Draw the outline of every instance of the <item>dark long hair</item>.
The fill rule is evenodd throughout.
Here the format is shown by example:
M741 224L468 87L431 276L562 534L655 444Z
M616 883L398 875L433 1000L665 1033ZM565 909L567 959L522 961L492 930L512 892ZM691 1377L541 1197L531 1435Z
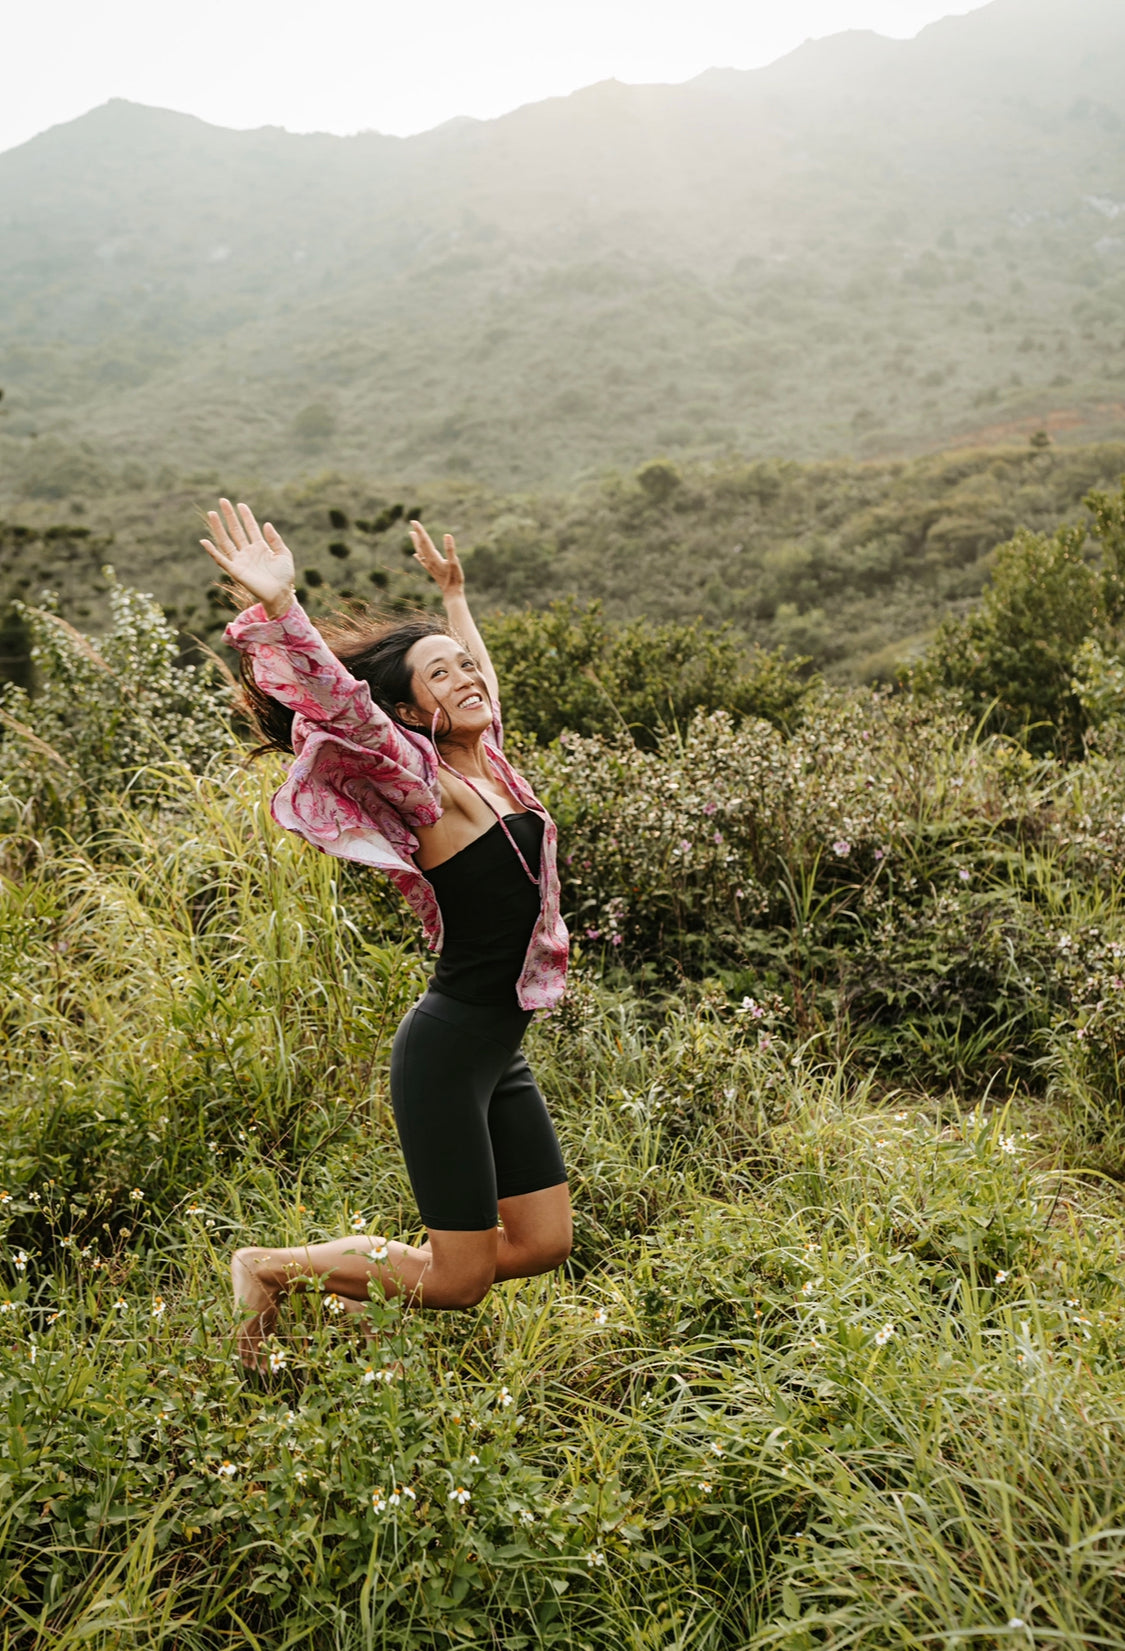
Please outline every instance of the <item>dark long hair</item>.
M444 624L420 612L403 619L392 619L372 613L338 614L316 625L324 641L353 677L368 684L374 702L397 724L428 734L428 728L404 723L396 709L401 703L413 703L413 674L406 657L415 643L429 636L447 634ZM240 656L242 686L241 705L261 739L251 755L257 756L273 750L291 754L294 711L264 692L253 677L252 656L244 652Z

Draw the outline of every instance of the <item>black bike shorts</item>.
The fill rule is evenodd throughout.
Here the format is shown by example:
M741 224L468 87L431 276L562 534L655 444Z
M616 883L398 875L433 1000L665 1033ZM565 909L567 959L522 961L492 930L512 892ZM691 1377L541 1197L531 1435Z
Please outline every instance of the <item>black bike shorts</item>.
M566 1183L567 1175L550 1117L520 1046L531 1011L474 1005L429 991L405 1016L396 1034L391 1054L390 1081L393 1109L410 1179L423 1223L436 1230L487 1230L497 1225L498 1201Z

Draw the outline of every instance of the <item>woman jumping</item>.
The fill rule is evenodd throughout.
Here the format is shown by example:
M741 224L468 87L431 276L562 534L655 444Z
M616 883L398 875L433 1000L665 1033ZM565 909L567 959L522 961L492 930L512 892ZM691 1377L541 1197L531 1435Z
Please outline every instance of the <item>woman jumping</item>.
M441 588L447 625L421 617L389 624L360 619L320 634L295 599L293 557L270 523L260 530L249 507L223 499L202 545L230 580L258 599L227 628L226 639L242 652L246 699L267 748L296 755L272 806L275 820L327 852L386 871L418 915L439 958L429 986L398 1027L391 1053L390 1092L406 1165L428 1241L420 1246L350 1237L292 1248L243 1248L232 1261L235 1306L250 1315L238 1335L243 1363L257 1369L261 1340L273 1332L281 1297L318 1279L356 1312L368 1301L371 1285L411 1306L462 1308L478 1304L495 1281L548 1272L565 1260L571 1248L571 1214L566 1172L550 1118L520 1046L533 1010L553 1006L564 993L568 940L560 915L555 826L527 783L503 758L497 678L464 596L464 576L450 535L441 556L419 521L410 523L416 558Z

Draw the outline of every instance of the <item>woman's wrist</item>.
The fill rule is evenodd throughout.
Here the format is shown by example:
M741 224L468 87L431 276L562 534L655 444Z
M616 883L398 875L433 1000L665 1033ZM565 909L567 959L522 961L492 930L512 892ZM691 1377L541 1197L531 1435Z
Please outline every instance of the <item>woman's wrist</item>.
M275 596L267 600L263 598L262 603L267 615L271 619L281 619L292 605L295 599L295 588L290 584Z

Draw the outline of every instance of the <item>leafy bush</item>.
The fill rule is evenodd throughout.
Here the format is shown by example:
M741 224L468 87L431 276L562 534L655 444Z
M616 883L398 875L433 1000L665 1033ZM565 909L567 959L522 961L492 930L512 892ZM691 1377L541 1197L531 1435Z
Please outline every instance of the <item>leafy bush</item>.
M544 612L529 611L490 618L482 628L504 686L508 726L545 744L566 730L586 736L626 729L638 743L649 746L658 730L683 727L696 709L726 708L736 717L762 717L786 727L797 720L809 686L803 667L808 663L758 649L747 655L729 629L711 630L699 623L655 625L642 619L614 625L606 621L597 602L582 608L570 601L557 603Z
M904 695L811 696L794 731L713 711L641 748L620 732L526 751L561 820L569 901L594 919L568 999L530 1029L529 1053L556 1118L575 1193L577 1245L567 1274L503 1285L470 1314L412 1314L377 1300L353 1319L315 1290L286 1305L268 1383L239 1374L226 1302L228 1253L236 1244L416 1228L385 1085L389 1038L426 974L407 919L382 884L275 831L265 808L271 775L221 761L230 734L217 696L211 749L187 711L167 726L181 753L151 764L148 702L121 694L114 753L95 745L100 667L69 632L39 655L39 699L63 748L92 754L92 803L71 800L29 855L23 834L7 838L0 896L0 1511L0 1609L15 1647L215 1651L233 1641L357 1651L448 1651L451 1645L772 1651L845 1641L877 1647L1040 1636L1072 1650L1115 1642L1125 1606L1125 1443L1117 1395L1125 1342L1120 1203L1057 1165L1060 1151L1095 1148L1119 1171L1125 786L1120 763L1096 752L1072 770L975 730L964 714ZM1024 1091L1005 1109L901 1091L928 1070L982 1091L1009 1052L1038 1054L1055 1103L1037 1140ZM46 810L41 778L24 737L4 753L30 813ZM166 659L160 626L124 597L122 613L141 612L133 657ZM876 1089L865 1034L885 1060Z
M1032 749L1079 755L1087 722L1083 701L1074 681L1085 644L1112 639L1125 612L1125 487L1117 497L1094 492L1086 500L1092 518L1087 525L1061 528L1052 536L1022 532L996 552L992 579L978 607L961 621L945 621L916 680L919 687L937 685L958 690L990 726L1026 739ZM1098 566L1087 561L1088 539L1101 549Z
M217 754L232 749L229 688L216 666L181 663L177 636L152 598L114 584L110 594L112 627L102 639L88 639L55 612L50 594L39 608L16 606L32 637L31 660L38 681L34 697L16 683L0 683L0 821L5 827L88 829L95 826L103 810L128 792L135 801L160 799L166 786L157 770L166 763L203 766Z

